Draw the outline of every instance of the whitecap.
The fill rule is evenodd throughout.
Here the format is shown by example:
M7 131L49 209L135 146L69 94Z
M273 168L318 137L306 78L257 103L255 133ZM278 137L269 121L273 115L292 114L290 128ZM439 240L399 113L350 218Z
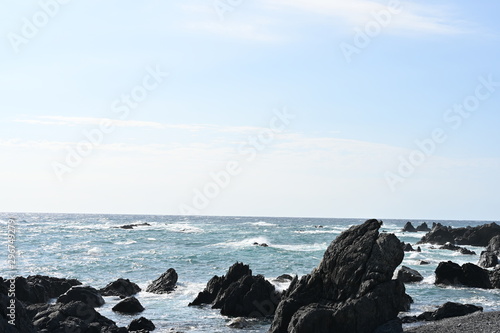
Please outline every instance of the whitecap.
M137 243L137 241L133 240L126 240L128 241L116 242L113 244L117 245L129 245Z
M90 255L98 255L102 253L102 249L98 247L94 247L90 249L86 252Z
M299 244L289 245L285 244L281 245L275 244L277 245L272 245L272 247L288 251L304 252L323 251L328 247L328 243L316 243L312 244Z
M256 237L252 238L249 238L241 240L242 241L225 242L214 244L212 246L231 247L240 248L259 245L262 244L267 244L268 246L272 246L271 245L267 238L263 237Z
M276 226L276 224L271 223L263 221L258 221L260 222L251 222L247 223L255 226Z

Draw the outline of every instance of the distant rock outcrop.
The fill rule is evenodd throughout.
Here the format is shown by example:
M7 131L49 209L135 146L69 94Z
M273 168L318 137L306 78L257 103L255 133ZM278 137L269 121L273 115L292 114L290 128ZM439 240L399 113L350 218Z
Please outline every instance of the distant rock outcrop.
M407 222L404 227L403 226L402 232L417 232L417 229L415 228L411 222Z
M215 276L208 282L206 287L189 306L193 306L205 304L213 304L212 308L221 309L221 314L233 317L263 317L272 316L280 299L280 294L275 290L274 286L270 283L261 275L253 276L249 266L238 262L230 267L226 275L221 277Z
M141 291L141 288L136 284L127 279L120 278L110 283L106 286L100 290L101 295L106 296L119 296L123 298L131 296L136 294Z
M410 298L405 292L404 284L398 280L391 280L395 269L402 261L404 254L401 243L393 234L379 233L382 222L375 220L368 220L364 224L352 227L340 235L328 247L320 264L311 274L293 280L278 306L269 333L293 333L327 333L331 332L342 333L356 333L373 332L379 327L397 318L398 313L409 309Z
M174 268L170 268L158 278L151 283L147 288L146 291L151 293L160 294L169 293L175 290L178 279L178 275Z
M500 263L499 259L498 258L500 255L500 235L497 235L491 239L485 251L481 252L481 255L479 261L479 265L485 268L487 268L494 267Z
M421 232L427 232L431 231L431 227L430 229L426 222L423 222L422 224L416 227L416 231Z
M500 226L495 223L486 224L475 227L458 228L446 227L439 223L434 226L432 230L423 237L418 243L427 243L441 245L448 243L462 245L469 245L486 247L492 238L500 234Z
M152 226L148 223L142 223L138 224L133 224L125 225L118 227L115 228L128 229L132 229L136 227L143 226Z

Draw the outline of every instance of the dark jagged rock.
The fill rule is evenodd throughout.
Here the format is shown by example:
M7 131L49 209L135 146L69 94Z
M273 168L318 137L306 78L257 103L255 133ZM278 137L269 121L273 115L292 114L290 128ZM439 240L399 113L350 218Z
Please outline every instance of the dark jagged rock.
M91 307L84 303L78 301L74 301L66 304L58 303L49 306L45 311L39 312L34 318L33 326L40 332L52 332L56 333L75 332L95 332L118 333L127 333L127 329L117 327L115 322L101 315Z
M490 281L493 288L500 289L500 269L495 269L497 270L491 271L489 273Z
M411 222L407 222L404 227L403 226L402 232L417 232L417 231L414 226L413 226Z
M120 278L110 283L105 287L100 290L101 295L106 296L119 296L123 298L131 296L136 294L141 291L141 288L136 284L127 279Z
M8 297L8 293L3 290L0 293L0 332L11 333L35 333L36 331L32 323L31 319L28 315L23 304L17 299ZM0 278L0 283L4 280Z
M368 220L364 224L352 227L340 235L330 244L318 268L300 279L295 278L279 304L269 333L306 333L310 332L321 333L335 332L340 333L351 333L372 332L380 326L396 318L399 312L408 310L411 298L405 294L404 284L398 280L391 280L395 269L402 261L404 254L401 243L393 234L379 233L382 222L375 220Z
M498 258L500 255L500 235L497 235L491 239L485 251L482 251L481 254L479 261L479 265L485 268L489 268L494 267L500 263L499 259Z
M20 277L15 277L16 298L21 301L26 305L40 303L47 303L51 298L55 298L68 291L73 286L81 285L80 281L72 279L63 279L37 275L36 276ZM7 287L6 282L2 282L3 287Z
M422 260L420 262L419 260L419 265L429 265L430 263L430 262Z
M454 245L450 243L446 243L446 244L440 247L439 249L444 249L453 251L457 251L461 253L461 254L470 255L475 255L477 254L473 251L467 249L467 248Z
M447 262L441 262L436 269L435 272L436 277L435 284L452 285L461 285L469 287L488 289L492 288L488 271L481 268L471 263L467 263L461 266L455 263L449 261Z
M483 311L484 308L470 304L463 304L451 302L447 302L440 307L436 310L432 312L425 312L416 317L419 320L432 321L455 317L464 316L468 314L475 313L473 312Z
M146 291L157 294L162 294L171 292L175 290L177 281L178 279L178 275L174 268L170 268L158 278L155 280L147 287Z
M422 224L416 227L416 231L421 232L428 232L432 230L428 227L428 226L426 222L423 222Z
M69 303L75 301L79 301L84 303L92 307L99 307L105 304L105 301L96 289L91 287L83 287L77 286L73 287L64 294L58 297L57 302L60 303Z
M438 223L433 228L433 229L422 238L418 243L427 243L443 245L449 242L453 244L479 246L486 247L492 238L500 234L500 226L495 223L486 224L475 227L458 228L446 227Z
M253 276L249 266L238 262L229 268L227 275L221 277L215 276L208 282L206 287L189 306L208 304L213 304L213 308L221 309L221 314L234 317L264 317L273 315L277 304L279 303L280 296L275 290L274 286L271 284L261 275Z
M403 243L403 248L404 252L414 252L415 250L410 243L404 243L403 241L402 245Z
M152 321L149 320L143 317L138 318L140 319L135 319L129 324L128 329L129 332L136 331L142 331L140 330L149 331L147 332L152 331L156 328Z
M423 276L417 271L406 266L402 266L402 268L398 271L397 278L398 279L400 280L404 283L419 282L423 280Z
M127 314L134 314L139 313L145 310L143 306L141 304L136 298L132 296L125 299L121 301L112 308L113 311L122 313Z

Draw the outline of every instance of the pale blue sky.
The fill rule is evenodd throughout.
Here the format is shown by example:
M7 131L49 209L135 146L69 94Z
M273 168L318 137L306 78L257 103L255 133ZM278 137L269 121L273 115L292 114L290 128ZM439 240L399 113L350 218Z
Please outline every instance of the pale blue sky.
M227 0L157 1L68 1L55 7L56 0L28 1L0 0L0 155L1 211L179 214L183 205L193 206L196 191L212 181L210 173L223 171L228 161L238 161L242 170L207 204L193 213L204 215L247 215L500 220L497 208L500 160L500 85L478 88L487 95L459 125L444 117L450 108L467 100L484 81L500 82L500 5L495 1L438 1L399 2L400 10L392 13L389 1L286 0L232 1L235 5L221 20L213 3L227 4ZM54 171L54 163L64 164L68 149L85 139L84 131L97 130L103 118L122 121L76 166L59 178ZM285 108L295 117L251 162L238 152L238 147L268 128L276 110ZM142 83L150 68L170 73L126 118L113 111L113 103ZM391 186L387 174L399 177L400 157L407 159L417 147L415 140L429 139L434 128L442 128L447 138L409 174ZM355 45L356 32L372 24L380 27L348 62L340 45ZM372 13L390 13L385 27L376 22ZM52 16L46 15L40 4L51 3ZM40 26L32 37L26 34L34 22Z

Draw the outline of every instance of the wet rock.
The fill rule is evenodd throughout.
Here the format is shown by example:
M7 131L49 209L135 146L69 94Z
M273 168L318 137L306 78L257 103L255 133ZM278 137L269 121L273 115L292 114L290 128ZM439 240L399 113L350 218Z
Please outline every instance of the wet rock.
M414 252L415 250L410 243L404 243L403 241L402 245L403 243L403 250L406 252Z
M242 263L235 263L228 271L226 275L221 277L215 276L208 282L206 287L189 306L208 304L213 304L213 308L221 309L221 314L234 317L265 317L273 315L277 304L279 303L280 295L276 291L273 285L270 283L261 275L253 276L249 266Z
M403 330L402 323L401 319L397 318L397 319L392 320L383 325L378 327L373 333L403 333Z
M485 268L489 268L494 267L500 263L499 259L498 259L500 255L500 236L494 236L490 241L485 251L482 251L481 254L479 261L479 265Z
M429 265L430 263L430 262L422 260L420 262L419 260L419 265Z
M463 304L451 302L447 302L440 307L436 310L432 312L425 312L418 316L417 317L418 320L432 321L439 320L447 318L463 316L469 314L480 311L483 311L483 308L481 307L469 304Z
M127 329L117 327L115 322L101 315L91 307L84 303L79 301L75 301L68 303L57 303L48 307L45 311L39 312L34 318L33 326L40 332L64 333L69 332L95 332L118 333L128 333Z
M414 226L413 226L411 222L407 222L404 227L403 226L402 232L417 232L417 231Z
M327 333L331 332L348 333L372 332L380 326L397 318L398 313L409 309L410 299L405 293L404 284L398 280L391 280L395 269L402 261L404 254L401 243L393 234L379 233L382 222L375 220L368 220L364 224L352 227L340 235L330 244L318 268L300 279L295 278L279 304L269 332L274 333L292 332L297 333Z
M169 293L175 290L178 279L178 275L174 268L170 268L158 278L151 283L147 288L146 291L151 293L160 294Z
M245 318L239 317L230 321L227 325L228 327L232 328L241 329L245 328L249 326L249 323Z
M404 283L419 282L423 280L423 276L417 271L406 266L402 266L402 268L398 271L397 278L398 279L400 280Z
M475 227L458 228L446 227L438 223L433 228L433 229L422 238L418 243L426 243L442 245L446 244L448 242L453 244L479 246L486 247L492 238L500 234L500 226L495 223L486 224Z
M141 330L149 332L155 330L155 326L152 321L149 320L143 317L138 318L140 319L135 319L129 324L128 329L129 332L137 331L141 331Z
M455 263L450 261L446 262L441 262L436 269L435 272L436 277L435 284L452 285L461 285L471 287L487 289L491 289L492 287L488 271L481 268L471 263L467 263L461 266Z
M58 297L57 302L60 303L69 303L75 301L80 301L92 307L99 307L105 304L105 301L96 289L91 287L86 286L86 287L77 286L73 287L64 294Z
M116 304L112 309L112 311L113 311L125 314L134 314L139 313L145 310L143 306L141 304L136 298L132 296L125 299Z
M33 325L30 317L29 317L23 304L17 299L8 297L8 293L3 290L0 293L0 332L11 333L35 333L36 331ZM4 280L0 278L0 283Z
M282 274L274 279L274 281L282 283L287 282L293 281L294 277L288 274Z
M123 298L131 296L136 294L141 291L141 288L136 284L127 279L120 278L110 283L106 286L100 290L101 295L106 296L119 296Z
M132 229L136 227L143 226L152 226L148 223L142 223L138 224L133 224L125 225L118 227L115 228L128 229Z
M467 249L467 248L454 245L450 243L446 243L446 244L440 247L439 249L444 249L453 251L457 251L461 253L461 254L470 255L475 255L477 254L473 251Z

